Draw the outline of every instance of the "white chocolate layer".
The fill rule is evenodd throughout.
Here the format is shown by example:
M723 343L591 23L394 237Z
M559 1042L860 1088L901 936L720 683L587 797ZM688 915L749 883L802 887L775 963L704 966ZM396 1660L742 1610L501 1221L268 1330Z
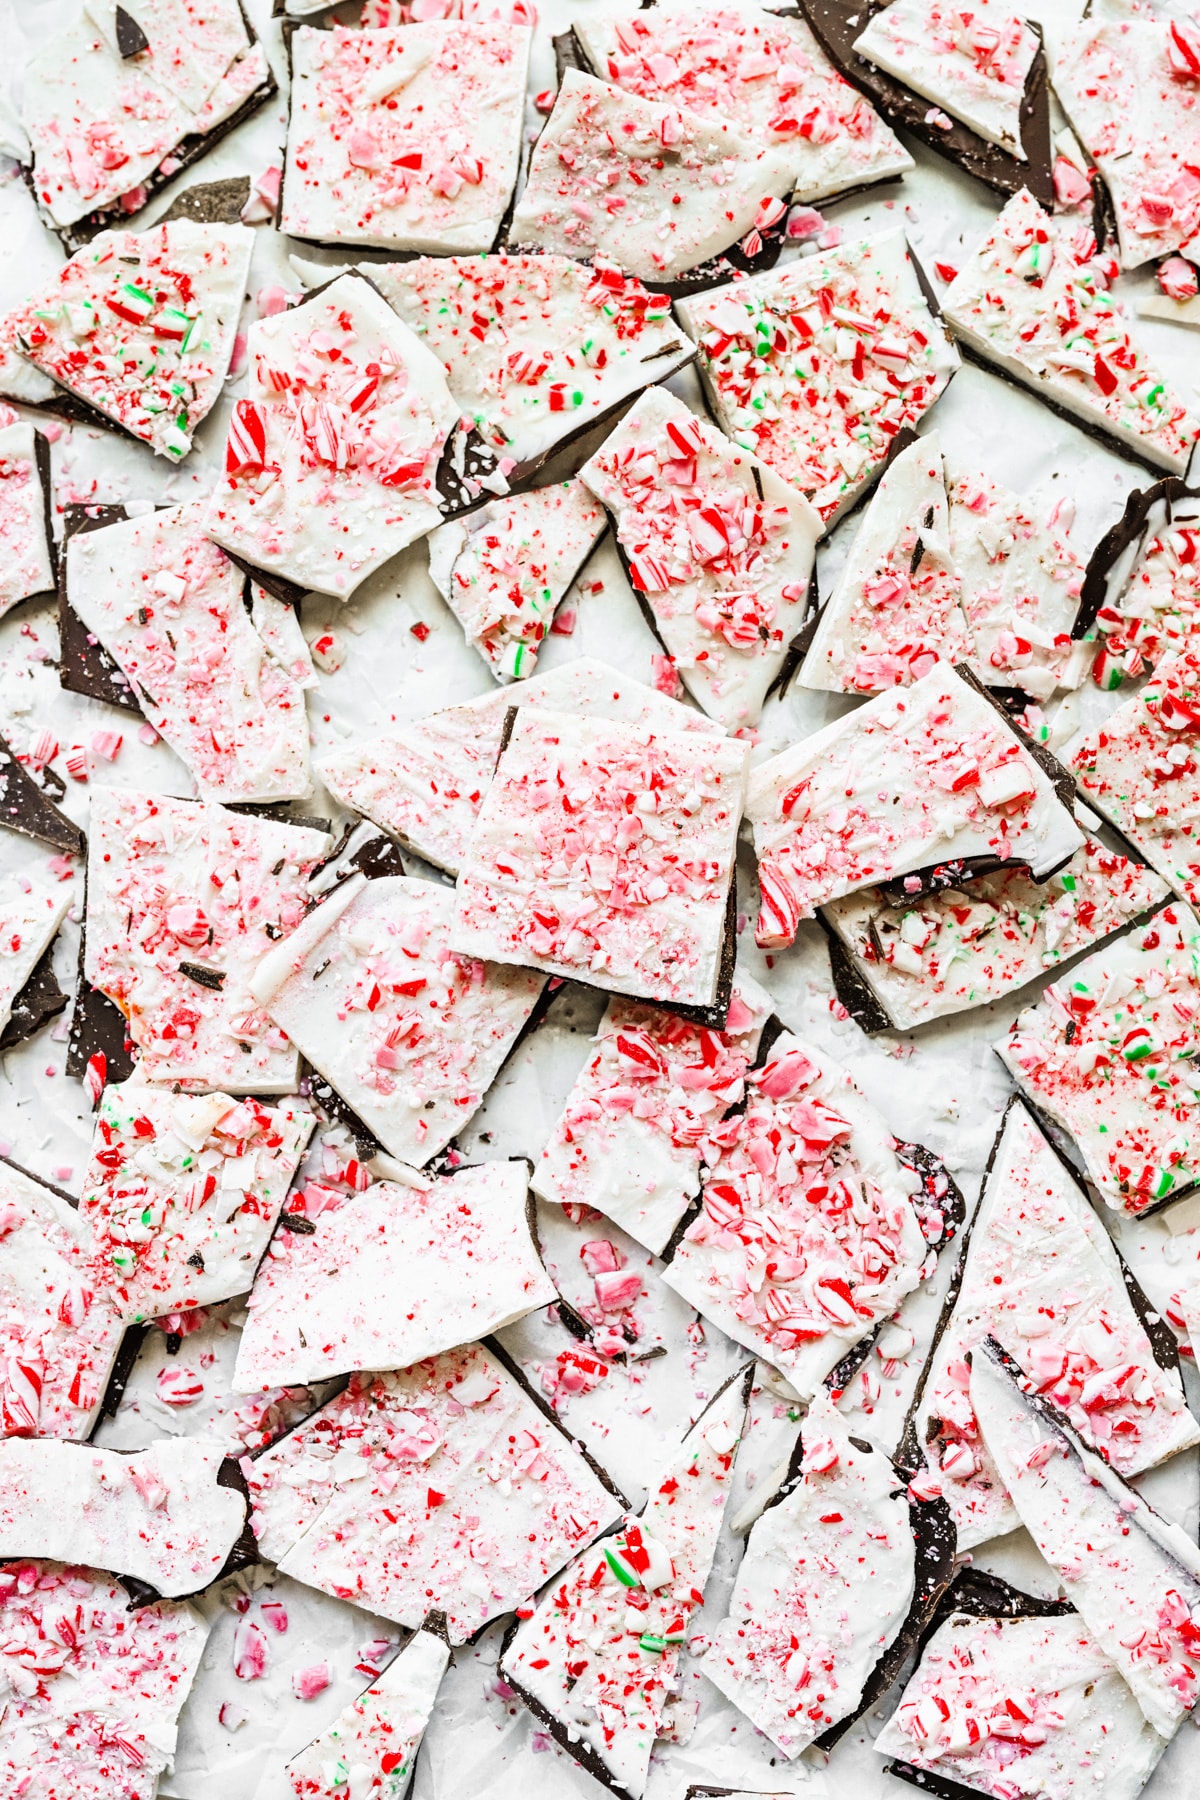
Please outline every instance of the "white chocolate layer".
M287 1764L286 1775L295 1794L303 1800L347 1800L363 1783L372 1800L403 1800L412 1780L416 1755L450 1659L449 1644L429 1631L418 1631L377 1681L345 1709L333 1724Z
M38 594L47 594L55 588L54 571L47 534L47 499L36 460L34 426L21 420L0 430L0 617L23 600Z
M852 46L857 53L966 125L980 137L1027 161L1020 133L1020 113L1028 76L1040 44L1039 35L1002 0L978 0L967 18L943 0L922 7L917 0L895 0L873 16Z

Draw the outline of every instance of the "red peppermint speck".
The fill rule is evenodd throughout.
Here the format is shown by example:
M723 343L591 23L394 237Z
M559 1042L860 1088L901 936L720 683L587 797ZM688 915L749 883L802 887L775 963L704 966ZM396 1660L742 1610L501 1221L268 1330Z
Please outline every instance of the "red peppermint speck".
M425 642L430 635L431 628L424 621L419 621L410 626L411 634L421 642Z

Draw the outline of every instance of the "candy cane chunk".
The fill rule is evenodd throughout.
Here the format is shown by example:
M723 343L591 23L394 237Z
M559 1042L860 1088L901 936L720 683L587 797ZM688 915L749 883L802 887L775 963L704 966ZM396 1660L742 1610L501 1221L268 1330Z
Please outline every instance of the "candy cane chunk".
M140 233L122 230L103 231L73 257L44 291L9 318L21 354L69 394L170 462L179 463L190 451L195 430L216 404L229 369L254 238L248 228L178 219Z
M0 1739L0 1786L14 1797L36 1772L26 1791L73 1800L152 1800L176 1750L178 1721L200 1664L209 1625L188 1605L162 1601L130 1610L128 1590L104 1573L74 1565L27 1561L0 1571L0 1626L6 1647L6 1672L10 1681Z
M49 455L46 440L27 422L17 422L0 429L0 617L25 599L54 592L56 581L52 536L50 526Z
M285 1766L292 1793L302 1800L344 1800L364 1781L363 1793L373 1800L404 1800L412 1778L416 1755L450 1659L449 1644L425 1630L417 1632L376 1683L343 1710L335 1722Z
M678 314L700 350L700 369L720 427L809 498L827 526L844 512L879 470L898 431L915 426L942 393L959 361L939 320L931 313L913 269L901 230L845 245L728 286L680 300Z
M416 1630L431 1608L445 1612L451 1644L460 1644L493 1618L518 1606L595 1536L619 1519L623 1505L527 1390L483 1345L471 1345L399 1372L354 1376L347 1390L254 1460L247 1471L261 1553L294 1578Z
M893 905L878 888L864 889L822 907L821 918L851 962L855 982L863 984L884 1016L865 1028L909 1030L930 1020L985 1005L1056 968L1162 904L1170 890L1152 870L1110 849L1089 832L1083 845L1063 868L1043 883L1034 882L1023 867L1006 870Z
M0 879L0 1034L8 1026L22 991L53 942L73 897L70 883L50 882L48 873L39 872L36 883L28 876L8 876Z
M702 1169L717 1157L723 1119L744 1097L746 1072L756 1055L762 1030L772 1010L771 998L747 976L736 977L726 1028L713 1031L661 1010L612 1000L596 1034L593 1054L578 1077L531 1179L536 1193L555 1204L594 1207L660 1256L699 1187Z
M411 725L390 729L377 737L319 752L315 760L321 779L341 803L375 822L422 858L456 876L462 867L484 794L491 785L509 709L522 704L709 735L721 731L701 715L595 658L580 658L562 667L453 707L444 708Z
M298 1080L297 1052L252 998L250 979L272 944L296 929L307 907L307 878L331 844L325 832L135 790L95 786L91 798L84 974L124 1012L142 1078L181 1084L188 1091L207 1088L268 1095L294 1093Z
M454 892L443 885L400 876L366 881L360 874L339 888L325 905L307 918L295 937L276 946L254 977L252 991L275 1022L393 1156L417 1166L439 1152L471 1119L532 1011L545 977L454 954L450 946L455 910Z
M95 1245L94 1275L128 1324L223 1301L249 1290L315 1121L290 1099L273 1108L217 1092L192 1098L132 1081L103 1089L80 1205Z
M1090 1177L1113 1209L1139 1214L1188 1190L1200 1179L1200 1097L1193 1058L1200 1040L1200 985L1196 973L1200 926L1188 907L1174 901L1136 931L1087 957L1018 1016L1007 1039L995 1047L1029 1100L1073 1136Z
M969 639L960 602L961 582L950 548L948 507L940 441L934 432L906 447L888 463L858 527L839 581L822 611L799 673L802 686L834 692L871 693L913 683L939 660L960 661L967 655Z
M712 1570L746 1405L746 1383L736 1375L697 1421L651 1487L642 1513L627 1516L620 1532L583 1552L550 1586L502 1652L500 1672L560 1744L616 1794L636 1800L644 1794L654 1742L668 1726L671 1694L677 1687L680 1655Z
M526 184L509 227L512 243L564 255L609 257L639 280L672 283L781 216L793 185L790 157L775 148L762 149L726 125L622 91L570 67L564 73L553 112L535 146Z
M58 1194L7 1163L0 1163L0 1406L0 1436L85 1439L94 1427L121 1344L124 1329L119 1314L90 1269L95 1243L78 1212Z
M989 1334L1002 1341L1029 1381L1067 1416L1086 1443L1103 1453L1124 1477L1137 1475L1200 1441L1200 1430L1186 1408L1179 1371L1160 1368L1144 1324L1131 1299L1119 1254L1082 1190L1020 1101L1010 1104L992 1154L981 1198L910 1418L914 1447L937 1482L955 1520L959 1552L1016 1529L1019 1519L972 1411L970 1358Z
M1136 676L1174 652L1186 648L1200 612L1200 496L1170 478L1129 496L1124 515L1098 543L1090 558L1083 583L1079 628L1096 627L1106 640L1093 665L1093 680L1106 691L1120 687L1126 675Z
M637 998L705 1009L708 1023L723 1025L732 973L726 924L748 761L747 745L644 725L615 726L607 721L527 706L520 709L481 808L457 885L450 943L455 950L495 961L517 963Z
M414 1187L379 1182L334 1208L322 1208L311 1235L277 1234L248 1301L249 1318L241 1340L233 1383L235 1393L302 1384L356 1369L404 1367L490 1334L558 1300L558 1292L544 1269L529 1227L527 1166L521 1161L478 1165Z
M943 298L943 313L952 331L967 347L1085 427L1117 442L1139 460L1176 475L1185 472L1200 423L1160 375L1129 330L1127 317L1108 291L1112 270L1099 256L1089 228L1053 217L1024 189L1004 207L989 235L965 262Z
M464 519L440 526L429 538L430 577L462 625L467 638L499 680L515 680L533 673L540 645L560 603L606 526L604 510L577 479L489 503Z
M1014 686L1043 702L1059 688L1079 686L1083 671L1073 636L1085 569L1065 533L1040 518L1013 493L987 478L952 468L948 474L950 513L950 552L962 581L962 601L972 645L972 664L984 684L1003 687Z
M757 723L768 690L782 669L790 644L804 620L817 540L823 529L819 515L772 470L700 418L666 389L654 386L643 395L602 448L581 470L581 478L611 511L631 583L687 687L702 708L729 728Z
M778 1368L802 1397L809 1397L832 1368L921 1282L928 1248L911 1197L918 1183L896 1156L892 1135L842 1067L787 1033L774 1042L767 1065L747 1073L745 1110L730 1117L713 1136L717 1155L704 1173L702 1210L684 1234L663 1275L666 1283L730 1336Z
M244 1494L217 1481L225 1453L216 1442L198 1439L164 1439L131 1456L86 1445L8 1438L0 1443L0 1557L32 1556L64 1561L73 1559L150 1584L161 1596L176 1597L201 1591L219 1574L247 1523Z
M762 897L755 941L767 947L792 943L798 923L819 907L867 885L911 877L914 896L925 888L916 871L965 862L974 874L1021 862L1043 881L1082 847L1084 837L1044 770L981 691L947 664L939 663L911 687L885 693L751 771L746 811L753 825Z
M751 5L734 9L684 3L643 11L626 6L575 16L574 31L597 74L628 92L734 129L751 143L766 144L789 160L794 199L812 203L867 183L895 177L912 167L912 159L867 99L836 73L802 18L778 16Z
M248 397L235 404L226 446L224 479L211 497L206 523L208 535L249 566L344 600L376 567L441 521L435 477L445 441L459 415L442 367L366 280L346 274L295 309L259 320L250 328Z
M71 536L66 551L66 602L127 677L148 720L185 763L205 800L229 802L272 801L304 797L311 791L307 722L302 691L268 653L244 606L245 576L204 533L205 502L195 502Z
M279 229L297 238L434 254L490 251L511 198L520 157L531 32L527 26L459 22L441 18L389 29L330 32L302 26L291 39L292 91Z
M897 1759L888 1770L921 1784L917 1771L998 1800L1034 1794L1049 1800L1080 1800L1083 1795L1109 1800L1136 1800L1168 1745L1147 1722L1137 1701L1078 1612L1039 1614L1045 1603L1029 1602L1040 1609L1029 1616L979 1617L968 1611L951 1611L925 1645L897 1708L874 1741L875 1751Z
M702 1662L703 1672L788 1759L795 1758L825 1730L856 1712L869 1674L900 1632L914 1596L915 1549L905 1488L885 1456L847 1434L845 1422L826 1392L819 1389L804 1420L802 1478L778 1505L766 1510L751 1531L726 1616L713 1633Z
M1101 1486L1067 1439L1030 1401L1011 1376L981 1346L973 1358L968 1395L985 1445L1014 1503L1017 1514L1098 1644L1126 1681L1150 1726L1168 1740L1196 1702L1198 1688L1196 1642L1200 1629L1200 1582L1161 1545L1142 1520L1166 1524L1114 1476ZM1125 1505L1113 1489L1130 1497Z
M1021 142L1020 117L1027 81L1042 40L1036 32L1000 0L984 0L967 18L939 0L933 6L921 6L917 0L896 0L872 15L853 45L855 52L970 128L976 135L1024 161L1027 157Z

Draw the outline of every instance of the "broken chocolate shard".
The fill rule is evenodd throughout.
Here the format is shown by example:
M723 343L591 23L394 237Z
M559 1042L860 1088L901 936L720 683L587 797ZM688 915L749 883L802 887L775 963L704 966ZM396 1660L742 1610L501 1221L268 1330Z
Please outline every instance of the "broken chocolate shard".
M315 1235L316 1229L315 1223L303 1215L284 1212L279 1215L277 1223L279 1228L296 1235Z
M119 3L115 9L115 24L118 52L123 60L128 60L144 53L150 49L149 40L141 26Z
M552 36L551 41L555 59L556 82L560 87L567 68L590 74L596 74L582 46L575 30L572 26L567 32Z
M1030 736L1002 700L979 680L968 663L955 664L956 673L994 706L1051 783L1061 803L1069 812L1073 811L1076 797L1076 784L1072 775L1047 747Z
M242 222L242 213L250 198L251 186L248 174L196 185L179 194L155 223L162 224L181 219L202 223L235 225Z
M0 824L46 844L58 851L70 856L82 855L85 847L84 833L54 803L19 761L4 738L0 736Z
M369 1161L383 1150L383 1146L329 1082L314 1071L309 1074L309 1096L330 1119L346 1126L354 1138L360 1161Z
M179 972L198 984L214 990L222 989L225 981L225 972L201 965L185 961L178 964Z
M58 622L60 641L59 684L66 690L145 716L131 685L114 660L70 606L67 595L67 569L70 539L77 534L97 530L126 520L128 515L123 505L68 505L63 512L63 536L58 567Z
M1081 589L1079 611L1071 636L1081 640L1093 629L1100 609L1120 597L1110 591L1110 585L1129 551L1140 551L1146 537L1152 533L1151 518L1158 508L1163 508L1164 523L1171 520L1176 503L1200 498L1200 487L1191 487L1180 477L1168 476L1143 489L1136 489L1129 494L1122 516L1100 539L1089 557Z
M939 1252L956 1237L967 1219L965 1198L942 1158L923 1144L893 1138L893 1148L899 1160L916 1174L921 1183L921 1191L910 1198L919 1218L926 1241L935 1252Z
M13 1002L9 1019L0 1035L0 1054L26 1041L37 1033L48 1020L60 1014L66 1006L69 996L59 985L53 969L53 943L44 952Z
M836 998L866 1034L871 1035L894 1028L891 1017L873 992L822 911L818 909L817 920L826 936L832 979Z
M94 1441L102 1423L116 1414L151 1326L147 1325L136 1325L126 1328L89 1441ZM72 1198L71 1205L78 1205Z

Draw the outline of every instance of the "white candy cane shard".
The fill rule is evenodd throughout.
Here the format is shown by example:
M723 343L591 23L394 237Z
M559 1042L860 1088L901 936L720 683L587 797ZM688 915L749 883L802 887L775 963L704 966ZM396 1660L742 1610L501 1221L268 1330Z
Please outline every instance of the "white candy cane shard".
M981 1618L961 1611L949 1615L926 1644L896 1710L875 1740L875 1751L998 1800L1010 1800L1014 1792L1035 1793L1047 1800L1080 1800L1084 1794L1108 1800L1136 1800L1168 1744L1147 1722L1129 1689L1080 1614Z
M720 427L808 497L828 527L846 510L883 464L895 433L915 426L943 392L959 361L940 321L929 310L909 258L902 230L873 239L842 245L748 279L679 301L678 314L700 350L700 369Z
M340 893L333 896L328 929L322 931L323 910L309 916L295 952L286 940L272 952L267 968L287 971L274 993L257 981L266 1011L392 1155L409 1164L422 1165L470 1121L531 1012L545 981L537 974L482 963L449 949L456 898L446 886L405 877L390 877L362 883L347 907L339 908Z
M799 1755L814 1739L857 1709L867 1677L901 1630L914 1596L915 1551L906 1492L886 1456L852 1440L840 1413L825 1390L818 1390L803 1423L803 1478L781 1502L764 1512L751 1531L726 1615L713 1633L702 1663L703 1672L789 1760Z
M295 607L269 593L256 582L251 582L251 622L268 653L301 690L310 690L319 685L310 648L304 636Z
M218 1443L201 1439L164 1439L131 1456L94 1446L8 1438L0 1443L0 1558L34 1557L82 1563L144 1581L168 1598L193 1593L209 1585L224 1565L246 1524L246 1501L238 1489L217 1485L224 1452Z
M188 1605L164 1601L130 1610L128 1591L106 1573L72 1564L27 1561L0 1571L0 1628L7 1646L9 1684L0 1736L0 1786L16 1797L33 1769L44 1793L77 1800L110 1800L119 1792L134 1800L151 1800L175 1752L178 1721L198 1670L209 1625Z
M1197 1649L1200 1644L1200 1584L1142 1528L1136 1499L1127 1508L1090 1476L1066 1438L1035 1411L1014 1380L981 1346L973 1359L968 1395L984 1441L1023 1523L1091 1633L1128 1684L1149 1724L1167 1740L1195 1704L1199 1685Z
M0 877L0 1032L8 1024L14 1003L46 950L52 944L73 897L72 884L51 880L48 870L35 869L36 881L29 875Z
M690 709L597 659L581 658L558 669L458 705L442 709L411 725L394 727L376 737L331 748L317 754L314 762L323 782L340 802L371 820L429 862L455 876L462 868L483 797L492 781L509 708L524 704L717 736L721 729Z
M675 324L667 296L653 294L609 263L587 268L565 256L500 254L486 257L423 258L409 262L369 265L371 277L401 318L443 364L456 407L502 461L523 465L544 457L556 445L601 420L650 382L664 380L691 359L692 349Z
M594 1207L655 1253L660 1255L700 1185L702 1166L720 1154L711 1141L729 1110L744 1098L745 1077L773 1004L768 995L746 976L737 975L726 1029L715 1031L658 1009L612 1000L594 1039L594 1051L578 1078L531 1179L536 1193L556 1204Z
M1025 189L1007 203L987 237L965 261L943 299L944 316L957 337L1018 381L1085 424L1099 428L1155 467L1183 476L1200 424L1156 369L1129 330L1126 315L1108 291L1111 268L1099 258L1089 227L1050 216Z
M292 93L279 229L295 237L412 252L440 254L490 251L511 197L520 158L531 32L527 26L434 19L394 28L333 33L304 26L291 39Z
M915 1439L931 1472L944 1469L940 1487L953 1515L960 1553L1016 1528L1019 1519L971 1411L969 1357L989 1334L1001 1341L1032 1383L1124 1477L1136 1475L1200 1441L1200 1432L1186 1407L1179 1375L1158 1367L1150 1340L1130 1298L1110 1236L1024 1106L1012 1104L997 1139L961 1266L952 1310L939 1328L914 1414Z
M1200 1038L1200 984L1197 977L1200 925L1188 907L1174 901L1132 933L1093 953L1019 1015L997 1050L1027 1098L1075 1139L1087 1172L1110 1207L1135 1214L1182 1193L1200 1179L1200 1097L1193 1060Z
M347 1390L248 1465L253 1522L262 1553L292 1577L416 1630L431 1609L445 1611L450 1641L458 1645L489 1621L520 1604L589 1541L619 1518L623 1506L530 1395L483 1345L472 1345L398 1372L355 1376Z
M191 450L193 433L218 400L229 368L254 238L249 228L179 220L142 231L104 231L75 254L48 286L7 320L21 354L60 386L175 464Z
M331 1375L367 1368L400 1368L479 1339L555 1302L559 1296L541 1261L529 1224L527 1168L524 1161L476 1165L412 1188L381 1181L316 1216L312 1235L278 1232L248 1300L249 1315L239 1349L232 1390L243 1394L269 1387L304 1385Z
M37 458L37 435L32 424L20 420L0 429L0 617L24 599L54 591L55 580L48 526L47 496Z
M960 888L948 888L903 905L890 905L877 888L864 889L822 907L822 915L854 962L855 970L897 1029L908 1030L926 1021L982 1006L1056 968L1166 901L1170 890L1154 871L1110 849L1087 831L1084 846L1046 883L1033 882L1024 868L981 876Z
M1085 840L1043 769L989 701L947 664L939 663L911 687L886 692L751 771L746 811L754 829L762 899L755 939L764 947L789 944L799 922L819 907L861 887L904 877L932 864L985 856L1025 865L1041 880L1068 860Z
M664 1729L669 1698L678 1684L679 1657L707 1585L721 1528L736 1449L744 1422L746 1390L740 1375L726 1386L671 1455L639 1516L627 1515L620 1532L583 1552L541 1597L532 1616L520 1623L502 1658L501 1671L566 1749L619 1794L637 1800L644 1793L654 1742Z
M949 515L940 442L932 431L897 455L885 471L863 514L838 583L822 610L799 676L803 686L834 692L871 693L911 683L930 670L939 658L956 663L967 655L970 642L961 605L961 579L950 549Z
M202 798L221 802L265 802L304 797L311 791L307 721L301 687L271 658L244 607L245 574L205 535L205 502L195 502L72 536L66 548L68 603L129 679L144 713L192 773Z
M440 526L428 538L430 577L463 627L467 640L476 648L498 680L507 681L529 676L558 606L607 524L602 508L578 479L493 501L463 519Z
M249 1290L314 1124L313 1115L290 1099L273 1108L220 1093L192 1096L152 1088L135 1080L104 1088L79 1207L94 1239L94 1277L129 1324L226 1300Z
M757 723L768 690L782 668L791 642L803 623L821 519L773 470L700 418L666 389L655 386L642 396L608 440L581 470L581 478L612 512L629 575L683 681L701 708L730 729Z
M0 1392L0 1436L84 1439L91 1435L124 1334L121 1317L92 1274L93 1240L78 1211L53 1191L6 1163L0 1163Z
M1020 132L1020 114L1027 80L1041 42L1039 35L1001 0L982 0L968 19L941 0L923 8L914 0L896 0L872 16L852 46L856 52L983 138L1025 161Z
M521 708L478 817L457 887L450 945L471 955L524 965L638 998L707 1008L715 1004L726 951L726 916L746 781L748 746L737 741L525 707Z
M91 797L84 975L119 1005L138 1053L141 1077L181 1084L186 1090L227 1089L266 1095L294 1093L298 1079L297 1052L252 998L250 979L271 944L294 930L305 914L308 876L331 844L324 832L131 789L96 786Z
M866 183L892 178L912 167L912 159L866 98L836 73L802 17L780 16L751 5L730 9L684 2L642 11L625 6L576 16L573 27L596 73L631 94L686 110L713 123L727 125L753 143L766 144L788 159L795 200L812 203Z
M727 1333L778 1369L803 1398L809 1397L832 1368L919 1284L928 1251L911 1198L916 1179L895 1156L892 1134L840 1065L787 1033L776 1040L764 1067L746 1074L747 1104L713 1135L720 1152L705 1172L702 1211L686 1231L664 1273L665 1282Z
M535 146L525 187L513 215L510 232L513 243L563 255L611 258L636 279L671 282L739 242L751 231L780 217L793 185L790 157L775 148L759 148L732 128L669 105L642 99L569 67L564 73L553 112Z
M211 498L205 529L220 545L254 567L343 600L377 567L441 521L436 476L443 446L459 415L440 362L399 319L369 281L345 274L291 311L260 319L250 328L248 397L236 401L226 446L224 478Z
M402 1800L411 1783L416 1756L449 1661L450 1646L429 1631L418 1631L375 1683L342 1711L336 1721L286 1765L286 1779L299 1800L346 1800L365 1781L363 1792L374 1800Z

